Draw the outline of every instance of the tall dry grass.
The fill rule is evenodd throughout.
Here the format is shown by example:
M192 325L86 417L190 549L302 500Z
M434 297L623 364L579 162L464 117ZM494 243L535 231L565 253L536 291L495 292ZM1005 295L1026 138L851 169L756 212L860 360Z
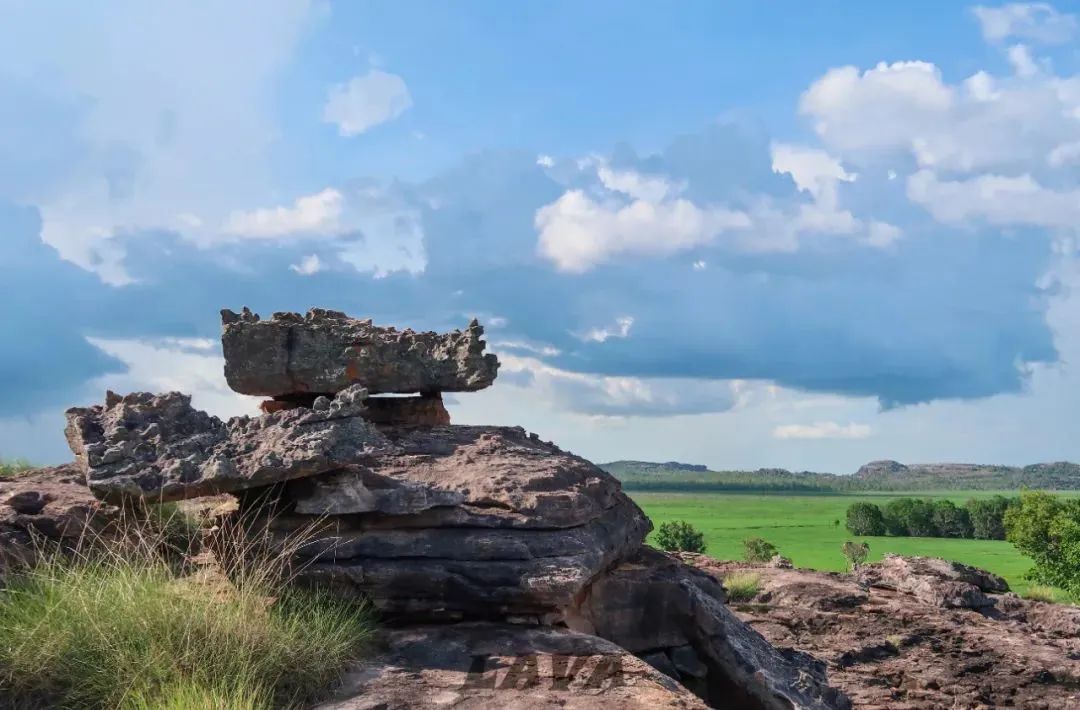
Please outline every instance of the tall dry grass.
M122 524L122 543L81 545L73 554L50 553L36 567L11 576L0 593L0 694L17 707L164 709L248 710L298 706L327 690L350 661L361 656L374 628L372 613L366 606L291 587L293 553L307 541L302 533L285 542L248 534L241 525L217 534L218 557L231 561L225 570L219 565L177 554L176 531L188 529L188 523L148 524L146 518Z

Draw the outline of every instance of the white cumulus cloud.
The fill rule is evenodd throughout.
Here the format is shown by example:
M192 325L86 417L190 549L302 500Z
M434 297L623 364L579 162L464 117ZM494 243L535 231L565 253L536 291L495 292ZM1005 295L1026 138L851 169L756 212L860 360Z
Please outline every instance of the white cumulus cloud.
M539 233L538 249L540 254L555 264L559 270L580 274L621 254L642 256L653 255L667 255L709 242L725 231L750 227L750 219L744 212L718 207L700 207L688 200L679 198L660 201L634 199L628 202L613 200L598 201L581 190L569 190L554 202L539 209L535 216L535 225ZM659 190L655 185L620 183L624 189L649 192L654 198Z
M811 424L793 424L781 425L774 428L772 434L775 439L793 439L815 440L822 439L860 439L867 438L871 433L871 427L863 424L850 423L845 425L830 421L824 421Z
M308 276L313 275L322 270L323 266L319 256L316 254L305 256L299 263L290 265L290 269L301 275Z
M298 198L291 206L281 206L244 211L234 211L228 218L224 226L224 232L243 238L265 239L336 231L343 204L342 194L337 189L327 188L315 194Z
M412 100L405 82L400 76L374 69L364 75L355 77L348 82L334 86L330 89L323 113L324 121L337 125L340 135L348 137L359 135L377 125L395 119L412 106Z
M630 316L623 316L615 319L614 323L602 327L592 328L578 336L582 340L588 342L604 342L611 338L624 338L628 337L634 322L634 318Z
M983 36L989 42L999 42L1012 38L1023 39L1048 44L1065 44L1076 36L1079 28L1076 16L1059 12L1051 4L1043 2L1012 3L999 7L977 6L971 9L980 24Z

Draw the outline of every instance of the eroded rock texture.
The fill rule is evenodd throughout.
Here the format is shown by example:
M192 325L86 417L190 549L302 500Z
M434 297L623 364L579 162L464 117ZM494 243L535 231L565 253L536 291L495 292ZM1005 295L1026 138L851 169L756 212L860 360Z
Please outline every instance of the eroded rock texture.
M704 710L707 706L678 683L609 641L560 629L536 628L487 623L463 623L446 626L423 626L382 632L379 655L357 667L345 680L336 700L319 706L320 710L404 710L451 707L466 710L526 710L540 709L603 710L622 708L633 710Z
M68 552L112 539L118 534L117 525L121 515L118 509L95 498L86 486L83 474L76 466L70 464L24 472L8 478L0 478L0 578L11 568L35 563L41 554L49 554L55 551Z
M994 602L986 593L1002 593L1010 590L1003 578L978 568L937 558L903 556L887 554L881 562L864 566L859 571L858 578L866 585L894 589L912 594L925 602L944 607L974 609L993 606Z
M849 708L848 698L827 685L825 664L805 653L777 651L765 638L738 619L726 606L724 591L717 580L670 555L644 547L637 554L620 563L596 581L583 596L578 611L581 617L569 619L571 626L599 635L638 655L678 679L716 708Z
M335 470L389 446L386 437L364 418L362 390L346 390L319 409L296 409L255 417L235 417L227 423L191 407L190 396L174 392L165 394L135 393L120 397L109 392L104 406L68 409L66 438L94 494L105 500L140 499L171 501L261 486Z
M995 594L990 587L1000 588L1000 578L980 570L930 558L899 558L867 566L871 573L856 575L761 567L752 568L761 578L761 590L751 602L734 606L735 613L775 645L811 654L828 665L829 682L849 695L855 707L888 710L936 710L942 708L1010 707L1043 709L1080 707L1080 608L1028 601L1009 593ZM946 588L965 583L980 591L987 601L971 606L941 604L953 593L925 594L925 588L935 580ZM906 565L919 571L919 585L867 584L876 566L896 570ZM747 564L717 563L702 556L686 557L719 577L734 569L746 569Z
M266 521L272 535L283 540L301 530L310 538L301 550L300 581L367 595L384 613L452 618L504 618L517 615L538 623L541 618L555 618L596 575L640 546L651 526L639 508L622 493L616 480L596 466L527 434L521 428L452 426L429 429L385 430L393 448L332 474L289 483L280 498L287 512L273 511Z
M222 314L225 373L229 386L241 394L277 396L299 393L334 393L354 384L361 384L373 394L457 391L475 391L493 384L499 365L495 354L484 354L483 328L474 319L465 330L441 334L374 326L370 320L353 319L340 312L313 308L304 316L294 313L275 313L269 320L263 320L245 308L241 315L225 309Z

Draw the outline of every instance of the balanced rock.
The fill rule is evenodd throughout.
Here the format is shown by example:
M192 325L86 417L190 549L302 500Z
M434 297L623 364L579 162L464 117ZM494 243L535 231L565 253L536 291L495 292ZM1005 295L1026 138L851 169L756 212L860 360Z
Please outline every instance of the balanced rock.
M225 376L230 387L239 393L277 397L301 393L332 394L354 384L362 384L371 394L458 391L476 391L493 384L499 364L494 354L484 354L483 328L474 319L466 330L440 334L375 326L368 320L352 319L342 312L313 308L304 316L294 313L276 313L267 321L245 308L240 315L226 309L222 311Z
M133 393L122 397L109 392L104 406L68 409L65 435L92 492L104 500L141 499L171 501L267 485L339 469L360 457L390 447L386 437L363 417L363 388L348 388L320 409L294 409L256 417L234 417L227 423L191 407L190 396L175 392L165 394Z

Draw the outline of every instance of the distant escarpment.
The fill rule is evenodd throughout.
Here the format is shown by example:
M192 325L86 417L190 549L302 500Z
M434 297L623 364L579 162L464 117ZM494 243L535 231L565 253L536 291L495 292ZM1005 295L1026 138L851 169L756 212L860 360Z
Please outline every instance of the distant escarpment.
M808 492L951 490L1016 490L1024 487L1048 490L1080 490L1080 465L1069 462L1040 463L1020 467L957 463L903 464L889 459L868 462L851 475L767 468L751 471L729 470L708 470L705 466L677 463L659 463L623 460L599 465L621 480L627 490L683 490L746 491L754 490Z

